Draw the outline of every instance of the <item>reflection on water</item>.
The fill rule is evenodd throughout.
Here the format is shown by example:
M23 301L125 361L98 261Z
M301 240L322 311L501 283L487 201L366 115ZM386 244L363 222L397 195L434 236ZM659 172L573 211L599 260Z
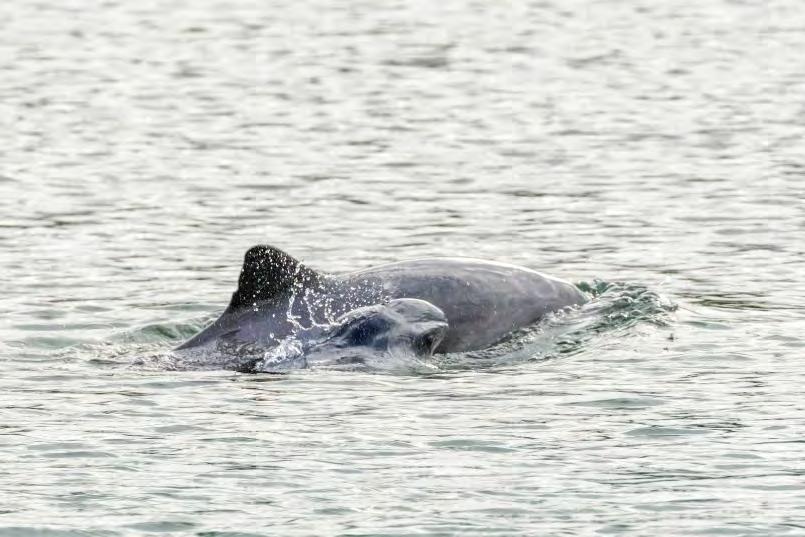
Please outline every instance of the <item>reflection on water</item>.
M432 535L478 534L799 535L804 499L801 464L803 309L803 69L805 6L797 2L599 2L427 3L197 1L108 2L92 7L70 0L59 2L5 2L0 9L0 217L0 264L5 283L0 303L0 533L13 535L138 534L161 532L206 535ZM353 270L376 263L428 255L468 255L517 263L576 281L597 299L579 311L550 319L486 352L436 358L439 371L422 374L305 371L283 376L159 370L129 366L136 359L158 359L213 318L229 299L244 250L255 243L274 243L324 271Z

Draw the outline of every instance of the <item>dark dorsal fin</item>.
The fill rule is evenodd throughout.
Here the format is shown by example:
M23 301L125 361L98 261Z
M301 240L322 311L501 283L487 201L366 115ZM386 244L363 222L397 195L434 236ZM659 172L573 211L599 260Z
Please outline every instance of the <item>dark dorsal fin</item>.
M233 295L227 310L229 311L252 306L258 302L270 300L282 294L295 285L303 285L307 286L319 284L320 276L314 271L305 266L293 257L274 247L265 245L258 245L251 248L246 252L238 283L238 288Z

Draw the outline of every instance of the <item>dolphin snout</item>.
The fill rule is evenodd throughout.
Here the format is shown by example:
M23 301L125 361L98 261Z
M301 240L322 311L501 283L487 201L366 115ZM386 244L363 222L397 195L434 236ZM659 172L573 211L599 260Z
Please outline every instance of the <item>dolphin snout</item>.
M422 330L415 340L414 346L419 353L423 355L432 355L445 337L448 327L447 323L437 322L430 323L426 328Z

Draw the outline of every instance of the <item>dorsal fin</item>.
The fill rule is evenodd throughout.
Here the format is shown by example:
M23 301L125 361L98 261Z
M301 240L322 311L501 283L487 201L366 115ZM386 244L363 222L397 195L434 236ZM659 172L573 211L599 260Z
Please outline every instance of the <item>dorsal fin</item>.
M274 247L266 245L258 245L251 248L246 252L238 283L238 288L233 295L227 310L229 311L251 306L258 302L270 300L284 293L296 284L305 285L315 285L321 280L319 275L288 254Z

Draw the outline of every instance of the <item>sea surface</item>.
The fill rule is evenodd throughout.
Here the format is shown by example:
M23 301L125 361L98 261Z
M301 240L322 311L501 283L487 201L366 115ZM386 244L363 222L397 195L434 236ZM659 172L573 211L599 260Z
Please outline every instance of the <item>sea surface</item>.
M0 535L45 537L179 535L204 536L765 536L805 536L805 3L797 0L604 0L484 1L8 0L0 4ZM248 375L225 371L172 371L136 366L145 359L163 357L221 313L235 287L244 251L257 243L276 245L320 270L340 272L401 259L439 255L472 256L520 264L575 282L593 299L585 308L552 317L492 352L436 357L433 371L300 371L285 375Z

